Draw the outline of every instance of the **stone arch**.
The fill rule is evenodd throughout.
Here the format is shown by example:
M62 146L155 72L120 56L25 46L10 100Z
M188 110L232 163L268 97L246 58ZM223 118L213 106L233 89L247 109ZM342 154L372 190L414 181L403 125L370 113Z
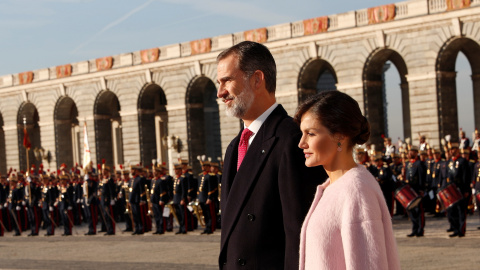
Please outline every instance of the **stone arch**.
M80 163L80 147L79 126L77 106L72 98L66 96L62 96L57 101L54 112L54 119L56 154L57 167L64 163L69 167L73 167L76 163Z
M300 103L310 96L323 91L332 90L337 90L336 85L338 83L336 73L330 63L322 59L318 58L311 58L304 64L300 71L298 79L298 99Z
M197 160L197 156L205 155L215 160L222 155L220 128L219 112L216 94L217 90L212 80L204 76L196 76L190 83L187 88L186 101L188 136L188 149L190 162L195 173L200 172L201 168L199 161Z
M0 114L0 174L4 174L7 173L6 151L5 138L5 133L3 128L4 126L4 122L2 114Z
M120 111L120 104L117 96L113 92L106 90L102 90L98 95L95 101L94 108L95 139L97 164L101 164L103 159L105 160L105 164L113 168L114 165L123 164L123 148L122 129Z
M383 149L383 143L382 135L387 135L388 131L386 105L385 88L384 75L386 62L389 61L393 63L399 72L400 80L401 96L404 133L404 138L411 137L411 123L410 112L409 89L407 78L408 72L406 64L402 56L397 52L391 49L382 48L375 51L368 57L363 70L363 78L364 112L371 126L371 137L370 141L377 146L377 149Z
M138 116L140 145L140 159L143 164L150 164L154 160L158 160L160 163L168 161L167 148L162 139L164 136L168 135L168 114L166 108L167 102L165 94L162 88L156 84L148 84L144 86L139 95L138 102Z
M36 158L34 154L34 149L42 149L41 142L40 130L39 121L39 114L37 109L33 103L29 102L23 102L20 107L17 116L18 148L19 146L19 170L24 171L30 170L27 166L27 154L28 156L28 166L31 167L34 163L37 169L42 162L41 158ZM30 150L25 149L23 142L24 142L24 129L26 129L31 145Z
M471 39L463 37L453 37L443 44L439 52L436 64L436 77L439 114L439 135L441 139L446 135L452 135L452 138L458 138L459 133L456 82L456 75L455 66L458 53L461 52L465 55L470 65L472 72L472 79L474 104L474 119L475 127L480 127L480 45L475 41Z

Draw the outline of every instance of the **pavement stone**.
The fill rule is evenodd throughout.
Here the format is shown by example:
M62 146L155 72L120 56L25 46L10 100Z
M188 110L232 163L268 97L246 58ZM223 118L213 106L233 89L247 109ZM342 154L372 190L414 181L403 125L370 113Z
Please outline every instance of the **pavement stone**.
M173 231L162 235L153 235L149 233L133 237L130 233L118 233L114 236L104 236L102 232L93 236L84 236L88 229L87 225L77 226L73 236L61 236L62 228L58 228L54 236L43 236L46 232L41 230L41 236L33 237L28 237L26 232L15 238L11 232L7 232L4 237L0 237L0 269L146 269L150 268L161 269L183 270L196 269L217 269L217 259L220 243L220 230L211 235L201 235L202 228L184 235L175 235ZM473 216L468 216L466 237L460 238L449 238L446 231L448 223L446 218L436 218L430 215L426 216L425 237L406 238L411 229L411 223L406 217L400 216L393 217L393 225L398 247L402 269L421 269L425 270L452 269L480 269L480 232L477 228L480 224L478 213ZM117 232L124 228L124 223L118 223Z

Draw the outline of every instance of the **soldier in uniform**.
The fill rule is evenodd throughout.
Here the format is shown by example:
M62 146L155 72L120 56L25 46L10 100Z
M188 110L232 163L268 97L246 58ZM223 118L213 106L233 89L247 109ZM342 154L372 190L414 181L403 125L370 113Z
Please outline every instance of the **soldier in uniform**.
M8 221L6 217L6 211L7 197L9 193L8 183L7 183L5 175L0 175L0 223L1 221L0 228L0 236L4 236L4 230L8 230L7 225L8 227Z
M187 198L187 205L195 201L197 197L198 187L198 181L193 175L189 166L189 164L188 160L183 160L181 159L179 160L182 166L182 172L186 181L188 186L187 189L188 193ZM186 219L185 221L186 227L188 231L192 231L198 227L197 219L187 207L186 214Z
M218 180L215 174L210 172L210 161L200 161L202 168L203 172L199 175L199 179L198 200L203 213L205 224L205 229L201 234L211 234L215 231L216 227L217 217L216 205L218 204Z
M122 232L133 232L134 225L133 222L133 217L131 205L129 201L129 198L131 190L132 179L130 179L130 171L127 169L123 169L123 165L121 168L123 176L122 187L119 193L118 194L118 201L124 201L125 209L124 213L125 223L125 230Z
M119 194L121 193L123 184L122 176L122 172L121 169L115 171L115 178L114 178L116 186L115 194L114 194L116 198L116 202L114 206L114 219L119 222L124 222L125 220L124 214L125 212L125 197L120 197Z
M58 200L59 204L59 208L64 228L64 232L61 236L67 236L72 235L72 229L74 225L73 222L73 214L72 209L73 211L74 197L74 188L70 182L70 178L68 174L64 171L60 177L59 196Z
M168 188L168 178L171 178L171 176L166 175L166 167L163 165L157 165L154 170L154 179L152 179L151 197L150 200L152 205L152 209L155 220L156 230L153 234L164 234L166 229L167 221L163 214L165 205L170 201L169 193Z
M402 186L404 182L403 173L402 174L403 168L403 163L400 155L396 153L396 154L393 155L393 160L391 164L390 163L390 168L392 172L394 180L395 180L395 189L396 189ZM395 214L393 215L402 215L406 214L403 207L399 201L395 199Z
M480 146L480 134L478 130L479 129L475 129L473 143L472 147L472 151L473 151L477 152L475 153L476 155Z
M131 172L133 179L129 196L129 202L131 207L132 213L135 229L132 235L140 235L144 233L143 223L141 219L142 218L140 204L145 204L141 200L141 196L145 191L145 178L141 177L141 173L143 169L139 164L135 166L131 166Z
M31 175L31 181L29 185L29 208L28 215L31 231L31 233L27 236L38 236L39 231L42 218L41 219L42 213L42 202L41 204L42 196L42 190L41 184L39 181L39 175L33 172Z
M424 135L420 135L419 138L419 151L425 151L427 147L426 136Z
M406 180L405 182L411 186L419 196L423 197L425 191L426 183L426 169L420 160L418 154L418 147L414 146L410 146L409 155L409 161L406 162L406 166L405 175ZM412 233L406 236L410 237L416 236L420 237L424 235L425 218L424 215L423 203L421 201L417 206L407 211L412 223Z
M102 174L103 178L99 186L101 194L100 204L100 208L103 219L105 219L106 231L105 235L115 235L115 230L116 224L114 218L113 206L115 205L116 191L116 185L113 179L110 174L110 167L104 164L102 166Z
M9 202L8 208L14 221L13 226L15 232L14 236L20 236L22 231L20 214L21 216L21 210L23 198L23 194L21 190L20 186L18 182L17 176L14 172L13 174L11 174L9 179L10 183L10 187Z
M96 235L97 230L98 216L98 181L97 176L93 171L88 171L85 176L84 187L84 205L85 215L87 219L89 226L89 231L84 235Z
M182 173L182 165L178 164L174 164L175 172L175 176L173 186L173 204L175 208L176 215L179 223L179 231L175 234L187 234L186 223L187 215L187 211L190 212L187 208L188 200L187 195L188 197L188 181Z
M395 155L396 150L395 145L392 144L392 142L391 138L390 138L385 137L384 140L385 153L384 151L385 161L388 163L386 164L391 164L394 153Z
M460 137L459 148L460 150L465 149L469 149L470 145L470 141L468 137L467 139L465 132L460 127L460 132L459 132Z
M221 191L221 187L222 173L220 169L220 164L215 162L212 162L211 165L211 172L215 174L217 178L218 182L218 196L216 208L217 219L216 226L217 229L221 229L221 220L220 205Z
M447 169L448 171L446 184L453 183L459 188L463 198L457 203L448 208L447 211L451 218L453 230L453 234L449 235L451 237L457 237L455 236L464 237L466 230L466 218L468 202L471 195L471 190L470 186L471 182L471 176L469 172L468 161L461 157L459 150L459 143L452 141L450 144L450 150L451 158L448 163Z
M143 225L143 228L144 232L149 232L152 228L151 211L149 203L151 194L149 192L151 188L151 180L150 173L149 169L145 168L142 168L141 176L143 184L143 191L140 197L141 202L140 205L141 221Z
M388 165L384 163L382 153L378 151L373 158L373 163L372 174L379 184L385 199L388 208L391 216L393 216L394 200L393 192L395 188L395 184L392 177L393 173Z
M77 225L81 225L84 220L86 220L84 214L83 207L82 209L84 197L83 193L84 189L83 187L84 183L83 179L80 175L80 171L79 170L75 170L73 174L74 202L73 210L74 218L74 224Z
M472 184L475 190L475 196L477 208L479 211L479 217L480 215L480 150L480 145L478 145L476 149L475 148L477 155L477 160L474 167L472 177ZM480 226L476 228L480 230Z
M55 201L55 196L54 192L52 179L49 175L45 175L42 179L43 179L42 194L42 210L43 216L44 226L47 230L46 236L50 236L54 235L56 223L54 221L54 209L53 205Z

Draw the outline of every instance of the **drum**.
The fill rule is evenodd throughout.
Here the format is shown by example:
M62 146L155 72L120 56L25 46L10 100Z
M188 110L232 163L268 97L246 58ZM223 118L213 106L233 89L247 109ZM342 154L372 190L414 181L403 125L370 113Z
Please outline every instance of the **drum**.
M410 210L415 207L421 202L421 198L410 185L406 184L399 188L395 191L395 199L397 199L402 205L406 210Z
M447 209L453 206L457 203L463 198L462 194L459 190L454 183L452 183L443 188L439 190L437 196L443 207L443 209Z

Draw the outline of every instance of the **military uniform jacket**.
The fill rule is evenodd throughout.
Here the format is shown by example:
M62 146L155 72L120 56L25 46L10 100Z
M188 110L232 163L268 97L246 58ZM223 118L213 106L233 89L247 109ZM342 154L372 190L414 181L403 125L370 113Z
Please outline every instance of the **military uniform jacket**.
M414 161L408 161L406 164L406 183L410 185L417 193L421 191L425 191L426 187L426 170L424 162L423 164L418 158Z
M74 186L74 200L76 203L79 199L80 200L79 203L83 198L83 182L82 184L79 180Z
M374 167L375 170L375 174L373 174L374 178L376 179L380 186L383 193L386 194L391 193L395 188L395 184L392 178L392 172L390 168L387 164L385 164L381 167Z
M94 180L90 179L89 178L86 182L85 180L84 186L86 183L88 193L84 195L88 195L88 197L86 201L89 205L97 205L98 203L98 199L97 195L98 189L98 182Z
M446 163L444 159L441 159L437 161L434 161L433 166L431 173L432 181L432 188L437 187L435 188L440 188L443 182L445 181L446 177Z
M68 185L64 186L60 186L60 190L59 188L60 194L60 200L62 203L63 209L67 209L69 207L73 207L74 201L74 187L71 185Z
M188 187L188 196L191 201L195 200L197 197L198 188L198 184L197 179L192 176L194 175L189 172L184 172L184 178L187 179Z
M152 204L159 204L160 201L164 202L165 204L169 202L170 201L170 197L169 195L167 178L166 176L162 176L161 178L155 179L152 180L151 199Z
M180 204L181 200L184 200L185 203L189 203L187 198L188 194L188 181L183 174L175 178L173 184L173 203L176 204Z
M228 146L225 154L222 183L221 206L222 219L221 248L219 259L220 269L298 269L300 232L303 221L314 198L316 186L324 182L327 176L322 167L306 168L303 150L297 147L301 137L301 132L298 126L287 114L281 105L278 105L265 121L251 143L240 167L237 173L238 146L242 130L238 134Z
M0 184L0 203L2 206L7 202L7 198L9 193L10 188L8 184L6 185Z
M131 191L129 195L129 202L133 204L139 204L141 200L141 196L143 195L145 187L145 178L138 176L136 176L133 180L131 186Z
M31 182L30 184L31 200L31 205L34 206L38 206L39 203L42 199L42 192L41 185L38 183Z
M43 185L42 188L42 200L43 202L42 209L46 210L50 207L48 206L53 206L53 204L52 199L53 199L51 190L51 186L47 185Z
M21 206L23 199L23 193L20 188L16 187L12 190L11 191L11 203L10 205L11 209L15 210L16 206Z
M476 162L474 167L472 181L473 181L476 192L480 192L480 160Z
M214 200L218 200L218 181L216 175L213 173L209 173L205 174L203 173L199 175L199 184L198 199L200 203L206 203L207 199Z
M110 177L109 179L105 179L100 183L101 193L101 198L103 205L110 205L111 200L115 200L116 196L116 185L114 182L113 178Z
M471 177L469 172L468 163L464 158L460 157L455 157L450 159L448 163L447 170L448 170L447 181L449 183L454 183L459 188L462 193L471 193L470 182L471 184Z

